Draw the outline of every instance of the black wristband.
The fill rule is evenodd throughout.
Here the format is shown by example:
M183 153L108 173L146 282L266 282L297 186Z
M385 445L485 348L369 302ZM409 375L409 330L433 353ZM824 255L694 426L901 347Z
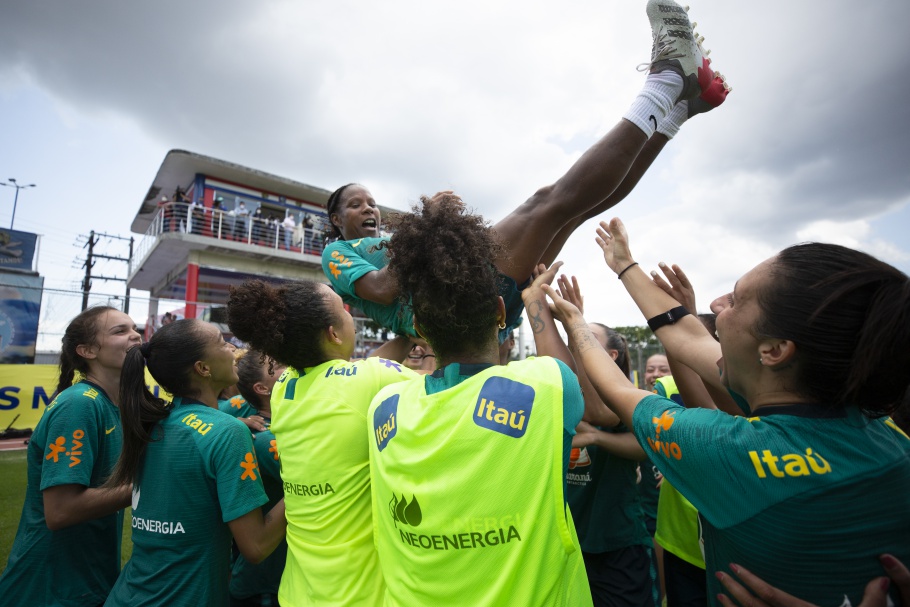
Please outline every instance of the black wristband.
M618 273L617 278L617 279L621 279L622 275L631 268L639 264L637 263L639 262L633 262L625 268L620 272Z
M655 332L660 328L664 326L674 324L680 319L690 314L690 312L683 306L679 306L668 311L648 319L647 323L651 330Z

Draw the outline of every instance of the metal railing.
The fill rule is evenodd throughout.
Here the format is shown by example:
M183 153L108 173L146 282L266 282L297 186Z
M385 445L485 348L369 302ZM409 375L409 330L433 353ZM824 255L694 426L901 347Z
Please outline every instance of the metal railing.
M178 232L225 241L309 255L320 256L325 245L323 231L298 225L292 231L280 223L272 222L247 214L237 215L232 211L209 208L196 204L170 202L161 204L137 249L134 259L140 264L160 234Z

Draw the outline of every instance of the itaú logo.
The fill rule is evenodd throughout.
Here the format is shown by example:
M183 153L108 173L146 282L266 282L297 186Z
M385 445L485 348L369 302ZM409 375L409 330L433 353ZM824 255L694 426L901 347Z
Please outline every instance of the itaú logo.
M412 495L412 499L409 503L403 493L400 501L394 493L389 503L389 511L396 525L400 524L415 527L419 526L422 520L422 512L416 496Z

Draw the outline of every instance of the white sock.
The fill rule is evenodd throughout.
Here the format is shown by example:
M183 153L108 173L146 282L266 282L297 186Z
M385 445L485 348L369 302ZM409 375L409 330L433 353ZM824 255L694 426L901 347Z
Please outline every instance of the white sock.
M657 132L665 135L668 139L672 139L678 132L683 123L688 119L688 100L683 100L676 104L667 116L658 125Z
M673 108L678 97L682 91L683 83L682 77L670 70L648 75L643 87L627 112L623 117L639 127L649 139L659 125Z

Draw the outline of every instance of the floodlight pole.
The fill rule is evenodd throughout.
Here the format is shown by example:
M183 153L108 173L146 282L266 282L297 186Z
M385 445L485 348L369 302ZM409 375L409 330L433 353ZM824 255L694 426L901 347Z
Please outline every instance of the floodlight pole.
M0 185L16 188L14 199L14 205L13 209L10 229L13 229L17 205L18 197L19 190L24 189L31 187L36 187L36 184L20 185L17 182L15 178L8 178L9 183L0 182Z

